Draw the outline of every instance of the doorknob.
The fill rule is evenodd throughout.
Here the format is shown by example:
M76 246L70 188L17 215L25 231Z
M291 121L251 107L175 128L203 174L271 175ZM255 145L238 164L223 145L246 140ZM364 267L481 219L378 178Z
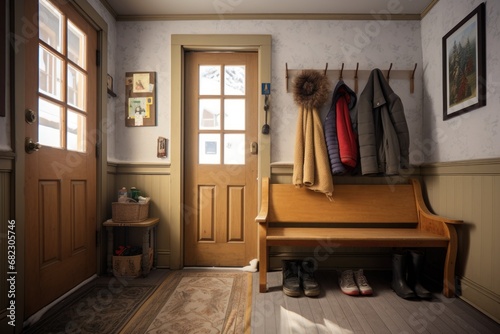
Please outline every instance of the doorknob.
M25 149L26 153L30 154L34 152L39 150L42 146L38 143L33 142L33 140L32 139L27 137L25 141Z

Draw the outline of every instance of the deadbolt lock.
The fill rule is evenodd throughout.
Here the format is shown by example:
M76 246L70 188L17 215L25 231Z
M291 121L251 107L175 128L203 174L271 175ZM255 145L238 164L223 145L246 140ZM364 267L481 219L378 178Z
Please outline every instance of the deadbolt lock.
M25 115L25 119L28 124L31 124L35 122L37 118L36 113L31 109L26 109Z
M250 145L250 153L253 154L257 154L258 152L258 146L257 142L252 142Z

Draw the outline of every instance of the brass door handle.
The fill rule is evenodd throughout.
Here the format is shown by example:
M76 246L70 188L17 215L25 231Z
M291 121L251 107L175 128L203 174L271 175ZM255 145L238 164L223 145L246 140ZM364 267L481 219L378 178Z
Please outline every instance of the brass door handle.
M39 150L42 146L41 144L35 142L30 138L27 137L25 141L25 149L26 153L30 154Z

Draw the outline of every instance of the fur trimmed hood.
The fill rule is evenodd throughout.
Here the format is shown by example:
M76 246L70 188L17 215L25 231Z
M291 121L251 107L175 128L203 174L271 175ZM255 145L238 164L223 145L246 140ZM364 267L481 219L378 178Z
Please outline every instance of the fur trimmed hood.
M306 108L319 108L326 102L329 96L330 84L327 77L318 71L314 70L303 70L295 79L293 85L293 94L295 103Z

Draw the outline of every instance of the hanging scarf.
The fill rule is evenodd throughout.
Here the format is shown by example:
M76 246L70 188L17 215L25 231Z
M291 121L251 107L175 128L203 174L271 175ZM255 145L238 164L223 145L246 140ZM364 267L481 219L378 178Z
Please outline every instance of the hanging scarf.
M293 184L299 187L304 186L314 191L323 192L331 201L333 192L333 182L328 159L326 144L324 138L323 128L318 109L326 102L329 94L329 83L327 77L317 71L309 70L305 70L295 79L293 87L294 101L299 105L299 113L297 122L294 155Z

